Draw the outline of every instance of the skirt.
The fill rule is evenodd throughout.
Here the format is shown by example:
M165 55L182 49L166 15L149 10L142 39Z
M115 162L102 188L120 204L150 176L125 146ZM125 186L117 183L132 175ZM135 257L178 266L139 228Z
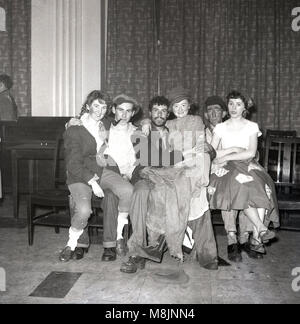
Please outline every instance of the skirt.
M209 201L211 209L230 210L243 210L250 207L259 208L266 208L268 217L273 223L278 223L279 217L275 186L273 180L264 169L254 160L251 161L229 161L224 167L228 172L224 175L219 177L216 173L213 173L210 178L210 183L208 189ZM271 213L273 218L271 220L270 217Z

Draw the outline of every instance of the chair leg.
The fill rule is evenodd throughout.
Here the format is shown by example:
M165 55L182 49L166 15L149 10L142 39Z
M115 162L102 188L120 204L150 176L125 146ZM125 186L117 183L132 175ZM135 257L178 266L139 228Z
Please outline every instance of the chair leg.
M59 234L60 230L59 226L55 226L55 233L58 234Z
M32 205L31 197L29 195L27 206L27 213L28 231L28 244L31 246L33 244L34 226L33 222L34 214L34 209Z

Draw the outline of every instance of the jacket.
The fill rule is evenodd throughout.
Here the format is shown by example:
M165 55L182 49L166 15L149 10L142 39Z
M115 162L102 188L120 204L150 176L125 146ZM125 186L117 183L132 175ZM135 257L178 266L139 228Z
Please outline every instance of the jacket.
M103 171L103 167L99 166L96 161L97 147L96 141L92 135L88 131L85 127L81 126L71 126L63 133L64 140L65 156L67 176L67 183L68 185L79 182L87 184L93 178L96 173L100 180ZM104 126L107 131L111 124L111 120L105 117L102 121ZM109 168L113 170L120 173L116 165Z

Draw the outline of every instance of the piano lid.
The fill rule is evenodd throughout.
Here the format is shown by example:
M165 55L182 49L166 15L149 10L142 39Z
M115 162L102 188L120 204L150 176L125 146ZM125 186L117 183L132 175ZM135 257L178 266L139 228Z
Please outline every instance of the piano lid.
M19 143L25 143L32 140L39 140L43 141L48 140L55 140L58 134L63 132L65 128L65 123L72 117L19 117L17 121L0 121L2 142Z

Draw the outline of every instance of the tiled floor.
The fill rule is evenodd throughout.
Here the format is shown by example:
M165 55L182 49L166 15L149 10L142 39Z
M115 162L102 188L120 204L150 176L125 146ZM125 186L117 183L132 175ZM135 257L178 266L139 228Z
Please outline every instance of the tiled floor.
M194 261L188 261L181 266L189 278L188 282L180 284L163 284L155 279L155 272L162 269L179 267L175 261L166 253L162 264L148 262L145 269L134 274L123 274L119 270L122 259L112 262L101 262L102 248L101 244L92 244L89 253L81 260L62 263L57 260L59 252L66 242L67 229L61 229L60 234L56 234L53 228L41 227L36 227L34 245L29 248L27 240L27 228L0 228L0 266L6 271L6 291L0 292L0 303L58 303L145 304L195 304L230 303L300 303L300 232L292 232L282 231L278 233L279 241L267 248L267 255L261 260L252 260L243 254L243 263L233 264L229 267L221 267L216 271L209 271L202 268ZM47 277L50 273L59 271L82 273L64 298L49 298L29 296ZM216 230L220 256L226 260L226 239L222 227L218 226ZM0 207L0 217L9 214L10 207L2 203ZM299 281L292 275L292 269L299 266ZM292 285L294 279L296 290L299 286L299 292L293 291ZM25 206L21 207L21 214L24 218Z

